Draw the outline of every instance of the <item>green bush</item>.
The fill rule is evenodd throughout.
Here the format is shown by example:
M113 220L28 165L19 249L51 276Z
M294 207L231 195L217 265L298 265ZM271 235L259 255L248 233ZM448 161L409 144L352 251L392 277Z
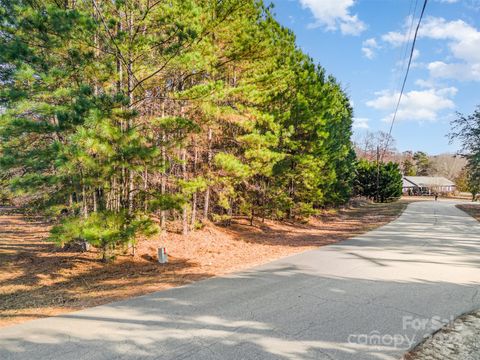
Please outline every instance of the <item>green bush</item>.
M115 257L115 250L119 247L124 247L127 245L134 245L138 235L151 236L158 232L157 226L147 217L143 215L128 215L126 212L116 213L109 211L102 212L92 213L85 218L81 217L69 217L62 220L60 224L53 227L49 239L61 246L65 245L72 242L83 241L88 243L102 250L102 258L104 261Z
M378 164L377 162L372 162L362 159L357 162L355 182L354 183L354 187L355 195L359 196L363 196L378 202L384 202L396 200L402 195L402 176L398 164L391 162Z

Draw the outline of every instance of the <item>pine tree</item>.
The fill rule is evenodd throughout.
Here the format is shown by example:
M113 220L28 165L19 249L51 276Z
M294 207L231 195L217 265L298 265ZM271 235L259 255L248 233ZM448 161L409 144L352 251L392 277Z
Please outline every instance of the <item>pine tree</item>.
M355 194L359 196L363 196L379 202L384 202L396 200L402 195L402 176L398 164L392 162L384 163L379 163L362 159L358 161L355 180Z
M1 5L0 24L0 106L5 110L0 118L0 169L5 176L0 180L25 201L31 209L40 210L57 220L50 239L62 244L74 241L87 242L102 249L104 259L114 257L116 250L129 247L134 252L138 235L151 236L160 228L165 231L168 222L175 224L186 234L208 218L229 223L235 215L249 216L252 224L256 218L303 218L316 213L317 209L347 202L351 192L355 164L351 141L352 110L347 97L337 82L296 47L294 35L275 21L270 8L255 0L174 0L167 2L151 2L146 0L73 2L44 1L40 4L14 0Z

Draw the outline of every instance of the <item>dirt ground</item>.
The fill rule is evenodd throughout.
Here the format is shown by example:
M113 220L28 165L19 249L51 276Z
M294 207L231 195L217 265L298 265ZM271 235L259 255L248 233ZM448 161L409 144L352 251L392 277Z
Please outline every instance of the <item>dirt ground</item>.
M460 204L455 206L458 208L464 211L471 216L480 221L480 204Z
M480 309L479 310L460 316L451 323L447 325L431 336L426 339L413 350L404 356L403 360L476 360L480 359Z
M249 226L246 219L236 219L231 227L221 227L211 224L186 236L170 233L161 234L154 239L139 242L136 256L127 255L119 256L115 262L105 264L99 261L101 255L95 250L82 253L65 251L44 240L50 227L40 219L27 219L6 209L0 209L0 327L32 319L50 316L185 284L202 279L250 267L289 255L346 239L387 223L396 218L406 208L407 200L394 203L382 204L363 204L357 207L334 212L328 212L307 224L292 224L270 221ZM156 249L161 246L166 247L169 257L169 263L163 266L157 262Z

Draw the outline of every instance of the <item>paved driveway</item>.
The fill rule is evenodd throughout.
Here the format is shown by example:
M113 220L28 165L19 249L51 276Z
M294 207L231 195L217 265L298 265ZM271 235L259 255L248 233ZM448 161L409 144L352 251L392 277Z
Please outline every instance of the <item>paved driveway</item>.
M0 359L197 359L399 359L406 348L421 340L424 335L441 326L443 320L449 320L464 312L480 307L480 227L476 221L455 207L452 201L412 203L400 218L386 226L351 240L286 258L231 276L206 280L191 285L46 319L37 320L0 330Z

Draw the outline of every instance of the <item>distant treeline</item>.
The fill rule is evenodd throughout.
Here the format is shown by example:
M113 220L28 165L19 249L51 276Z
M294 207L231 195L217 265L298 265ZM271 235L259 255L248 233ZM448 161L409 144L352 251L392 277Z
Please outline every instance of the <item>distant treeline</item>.
M387 133L381 131L375 132L366 131L361 136L357 136L354 146L357 158L371 161L375 161L380 154L384 161L391 161L399 164L401 172L407 176L443 176L453 181L462 174L463 170L467 164L467 159L460 154L446 153L436 155L432 155L422 151L407 151L399 152L395 147L396 142L394 138ZM377 153L377 148L380 153Z

